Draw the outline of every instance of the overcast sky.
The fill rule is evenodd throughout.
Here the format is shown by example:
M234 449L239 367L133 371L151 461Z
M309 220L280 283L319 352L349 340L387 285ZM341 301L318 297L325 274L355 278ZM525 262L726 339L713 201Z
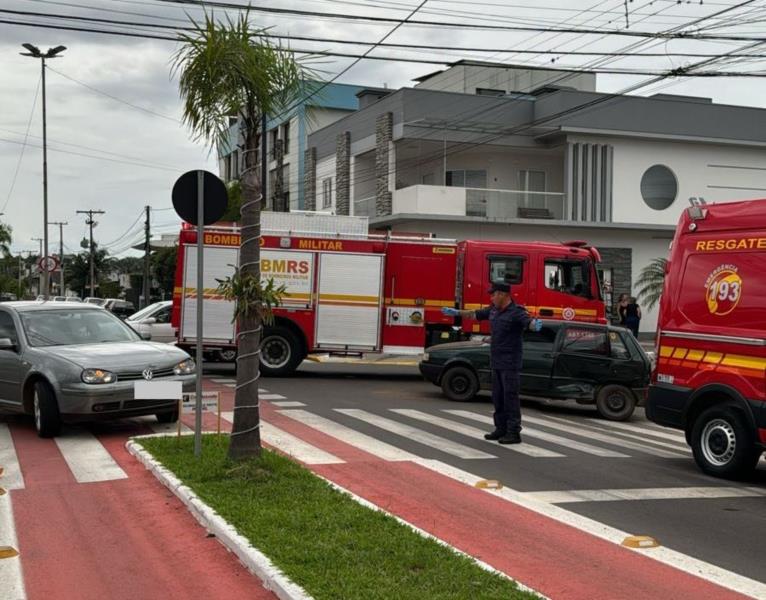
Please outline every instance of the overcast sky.
M101 244L118 254L140 238L142 221L136 222L145 205L153 207L153 227L156 233L177 231L178 222L171 208L170 191L177 176L190 169L205 168L217 173L217 162L206 145L191 141L188 130L180 123L181 110L176 81L170 78L170 62L177 43L0 23L0 210L13 229L13 250L39 248L32 238L42 236L42 126L39 60L19 56L20 44L29 41L44 50L62 44L69 49L51 63L47 76L49 208L49 221L68 221L63 242L72 251L87 233L83 217L76 210L101 209L94 235ZM468 58L549 66L550 55L515 55L512 50L619 50L640 42L639 38L522 32L461 30L404 25L387 42L458 45L470 48L508 49L501 53L374 50L374 54L431 60ZM547 0L477 1L429 0L413 19L509 25L625 29L625 1L606 0L581 3ZM183 26L190 15L200 17L201 8L145 0L1 0L0 20L138 31L137 27L88 24L9 12L20 11ZM636 0L628 2L630 30L664 31L739 4L743 6L720 17L699 23L698 28L717 26L705 33L732 33L765 37L766 1L744 3L731 0L677 2L673 0ZM672 80L640 90L641 94L658 92L707 96L720 103L766 107L766 80L754 78ZM272 33L370 41L380 40L395 24L378 24L253 13L255 23L272 27ZM420 0L303 0L254 4L314 11L405 18ZM412 85L411 78L443 68L437 65L399 63L363 60L339 80L344 82L395 88ZM674 51L725 53L744 46L748 42L648 41L640 51L664 53ZM603 67L668 70L700 59L666 57L610 60ZM618 75L598 75L598 91L616 92L647 78ZM336 46L326 43L292 42L293 48L363 53L366 46ZM325 78L331 78L353 61L345 58L327 58L321 64ZM764 61L738 59L735 64L715 64L719 70L762 70ZM557 65L588 66L596 57L574 57L560 54ZM50 227L50 250L58 252L58 227ZM242 5L244 0L227 0ZM763 52L764 45L751 51Z

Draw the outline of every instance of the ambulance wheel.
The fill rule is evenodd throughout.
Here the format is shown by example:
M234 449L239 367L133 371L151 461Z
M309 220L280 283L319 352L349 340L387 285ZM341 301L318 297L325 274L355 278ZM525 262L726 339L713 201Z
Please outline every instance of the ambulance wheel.
M730 404L708 408L692 423L691 444L695 460L702 471L712 476L734 479L744 478L755 470L761 451L757 448L754 437L743 415Z
M635 409L636 403L636 399L631 390L623 386L613 384L602 387L599 391L596 398L596 406L598 414L605 419L615 421L626 421L631 417Z
M479 390L479 381L474 371L467 367L463 366L454 366L449 368L442 377L441 386L443 392L446 397L452 401L465 402L474 399Z
M290 329L283 327L268 328L261 343L260 367L263 374L267 376L283 376L292 373L298 366L304 358L301 345L295 334Z

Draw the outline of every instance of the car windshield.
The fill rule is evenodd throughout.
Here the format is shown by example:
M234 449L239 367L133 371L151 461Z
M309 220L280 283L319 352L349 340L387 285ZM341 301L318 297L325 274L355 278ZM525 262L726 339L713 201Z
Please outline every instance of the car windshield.
M111 343L135 341L141 339L134 331L122 323L117 317L105 311L95 310L44 310L24 312L20 314L22 324L30 345L38 347L66 345L80 345L98 343Z
M158 310L162 303L154 303L144 308L128 317L127 320L134 321L138 321L149 316L154 312Z

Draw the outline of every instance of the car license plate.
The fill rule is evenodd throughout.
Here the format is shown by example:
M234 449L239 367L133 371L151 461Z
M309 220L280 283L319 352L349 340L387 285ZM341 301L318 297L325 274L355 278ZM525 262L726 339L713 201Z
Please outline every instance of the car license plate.
M157 381L136 381L134 385L134 398L137 400L180 400L183 395L182 382L178 381L167 381L163 382Z

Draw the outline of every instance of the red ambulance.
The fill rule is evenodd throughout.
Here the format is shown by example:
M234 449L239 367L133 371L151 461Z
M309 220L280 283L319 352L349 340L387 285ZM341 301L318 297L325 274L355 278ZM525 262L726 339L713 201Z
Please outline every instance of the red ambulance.
M698 466L707 474L730 478L745 476L753 470L766 447L766 199L718 204L690 206L681 217L672 243L661 302L657 333L657 363L649 390L646 409L647 418L659 424L684 430Z
M310 353L361 354L365 353L418 354L427 346L468 337L474 333L488 334L487 323L459 322L440 313L442 307L478 308L488 303L487 289L493 280L511 282L515 301L526 305L532 316L605 323L605 311L596 267L600 260L597 250L580 241L566 244L442 240L426 236L397 236L368 233L367 219L307 213L263 213L260 274L286 287L287 294L275 312L275 323L264 331L261 364L264 375L288 375ZM232 273L238 259L240 236L237 227L207 227L204 236L204 346L207 354L231 359L236 351L236 329L232 321L233 305L217 292L217 281ZM172 322L178 333L178 346L191 350L196 341L196 230L186 225L180 233Z

